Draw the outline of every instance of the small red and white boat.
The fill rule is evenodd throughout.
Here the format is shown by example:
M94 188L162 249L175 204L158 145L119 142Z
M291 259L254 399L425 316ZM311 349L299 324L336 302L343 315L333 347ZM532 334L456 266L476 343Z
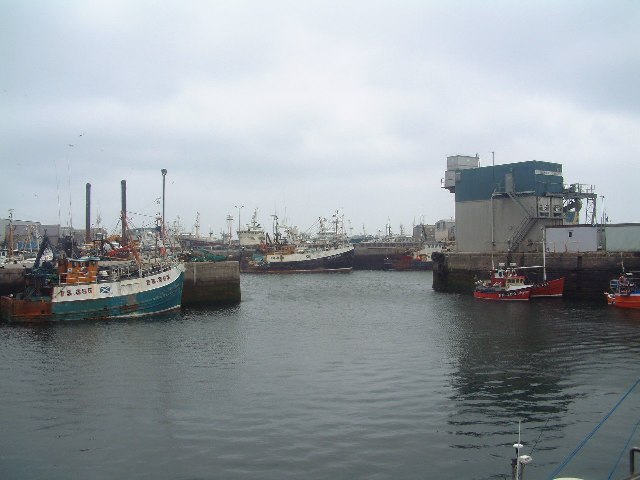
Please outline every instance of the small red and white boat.
M526 278L522 275L516 275L514 271L508 275L504 275L505 269L492 270L491 280L478 281L474 290L474 298L489 300L515 301L530 300L532 289L526 282Z
M498 269L492 270L491 281L492 284L504 285L508 279L513 278L524 279L525 286L531 289L531 298L550 297L563 297L565 278L561 277L557 279L550 280L546 279L546 268L535 266L533 267L516 267L513 263L506 267L504 263L500 263ZM530 281L527 277L519 273L518 270L533 269L539 268L543 268L543 281L535 283Z
M509 290L502 288L490 286L488 287L479 287L474 290L474 298L485 300L512 301L528 301L530 298L531 290L527 288L513 290Z
M640 288L632 273L621 274L619 278L610 281L610 291L605 293L608 304L619 308L634 309L640 309Z

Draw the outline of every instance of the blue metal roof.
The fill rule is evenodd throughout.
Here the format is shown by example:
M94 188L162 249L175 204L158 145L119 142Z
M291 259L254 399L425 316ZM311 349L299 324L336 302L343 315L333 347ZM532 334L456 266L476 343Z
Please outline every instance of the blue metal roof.
M562 164L534 160L530 161L469 169L459 171L460 178L455 185L455 198L456 202L491 199L493 192L502 193L506 192L506 182L507 174L511 174L513 181L513 191L520 194L525 193L538 196L544 196L548 194L560 194L563 190Z

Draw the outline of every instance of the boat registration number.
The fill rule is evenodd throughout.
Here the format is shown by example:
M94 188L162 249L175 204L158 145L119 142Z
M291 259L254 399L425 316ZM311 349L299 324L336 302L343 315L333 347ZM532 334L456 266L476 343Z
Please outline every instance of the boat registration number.
M158 283L162 283L167 281L170 280L170 276L171 275L168 274L164 275L152 278L146 280L146 284L149 285L153 285Z
M68 297L73 296L77 296L91 294L93 293L93 287L85 287L87 288L68 289L70 288L65 289L61 289L59 293L61 297L67 296Z

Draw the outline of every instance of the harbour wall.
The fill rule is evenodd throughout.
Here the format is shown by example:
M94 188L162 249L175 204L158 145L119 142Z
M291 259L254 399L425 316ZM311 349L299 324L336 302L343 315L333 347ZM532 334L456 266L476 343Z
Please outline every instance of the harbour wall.
M186 262L184 284L182 300L182 306L190 307L199 306L207 306L221 304L235 304L241 301L239 261L224 261L222 262Z
M565 277L565 285L564 294L565 298L589 301L605 302L604 292L608 290L610 280L619 276L622 271L640 271L640 252L588 252L584 253L552 253L546 255L546 270L548 279ZM496 255L473 253L435 253L433 257L433 289L440 292L472 293L476 279L488 279L492 265L497 267L499 262L514 263L519 267L544 265L542 253L516 253L500 257ZM542 269L527 270L527 275L531 275L533 280L542 280Z
M382 246L375 246L356 244L354 246L354 270L381 270L385 269L385 259L403 255L419 248L419 246L394 245Z

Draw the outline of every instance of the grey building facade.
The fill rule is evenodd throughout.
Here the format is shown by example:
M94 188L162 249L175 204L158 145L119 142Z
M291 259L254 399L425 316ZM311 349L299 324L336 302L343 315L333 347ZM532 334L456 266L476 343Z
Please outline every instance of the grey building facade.
M443 187L455 194L456 248L458 252L498 253L509 252L527 252L540 251L544 227L577 221L584 201L595 202L596 195L591 192L584 192L580 186L575 185L565 188L561 164L534 160L525 162L492 166L479 167L479 157L456 156L447 158L447 170Z

